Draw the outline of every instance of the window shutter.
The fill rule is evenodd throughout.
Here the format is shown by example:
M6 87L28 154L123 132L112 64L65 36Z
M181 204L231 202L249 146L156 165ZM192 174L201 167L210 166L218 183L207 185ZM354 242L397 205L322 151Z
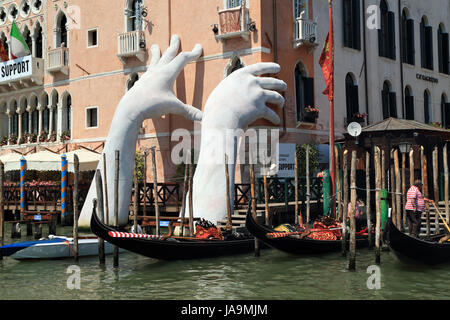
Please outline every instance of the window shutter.
M406 119L409 120L414 120L414 97L412 96L407 96L405 97L406 111Z
M414 31L414 20L412 19L408 19L407 22L407 55L408 63L412 65L415 65L415 42Z
M396 40L395 33L395 16L394 12L388 12L388 44L387 42L388 48L388 57L394 60L396 59L396 45L395 38Z
M426 52L425 49L426 44L425 43L425 26L422 21L420 25L420 33L421 51L421 65L424 69L426 66L426 61L425 56Z
M383 90L382 93L382 103L383 119L389 118L389 92L387 92Z
M358 91L358 87L357 85L353 85L351 88L352 92L352 110L353 114L359 113L359 100Z
M450 128L450 103L445 103L445 114L446 124L446 128Z
M438 71L442 73L443 73L443 64L444 66L443 59L443 35L440 28L439 28L437 33L438 51Z
M427 26L426 28L425 26L425 32L426 44L425 42L426 47L425 49L427 53L426 55L427 59L426 61L427 67L428 69L433 70L433 64L434 66L433 59L433 37L432 28L431 26Z
M401 39L401 58L402 62L407 63L408 61L408 29L407 22L406 18L402 15L402 20L400 33Z
M351 20L350 9L351 11L350 1L352 0L344 0L343 3L343 22L344 30L343 35L344 39L343 39L345 48L346 47L351 47L350 40Z
M361 13L360 4L360 0L353 0L353 48L359 50L361 50L361 29L360 20Z
M443 33L442 35L443 39L442 42L443 62L443 73L448 74L450 74L450 56L449 37L449 33Z
M394 92L389 92L389 116L395 118L397 118L397 110L396 97L396 93Z

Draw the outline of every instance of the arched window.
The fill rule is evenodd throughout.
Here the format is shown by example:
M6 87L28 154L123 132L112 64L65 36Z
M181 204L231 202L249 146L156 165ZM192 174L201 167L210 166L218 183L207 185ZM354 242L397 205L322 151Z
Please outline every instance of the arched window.
M381 27L378 31L379 49L379 55L383 57L389 58L394 60L396 59L395 32L395 14L389 10L388 6L385 0L381 0L380 6L381 22Z
M34 53L35 57L40 58L44 57L43 56L43 37L42 28L40 24L38 23L35 28L34 30L34 34L33 36L35 40L35 44Z
M28 102L26 98L20 100L20 109L23 111L22 116L22 132L20 133L24 134L29 132L29 113L25 111L28 105Z
M242 0L227 0L227 8L233 8L241 5Z
M354 80L354 77L349 73L346 77L345 81L346 93L346 100L347 120L347 124L353 121L358 117L356 117L359 112L359 104L358 87Z
M442 73L446 74L450 74L450 58L449 49L450 51L449 44L449 34L445 32L445 30L443 25L442 23L439 27L438 32L438 48L439 68L439 72Z
M33 50L32 46L33 42L32 43L31 33L28 28L25 28L24 32L23 33L23 37L30 51L30 54L32 54Z
M421 52L421 66L426 69L433 70L433 48L432 31L432 27L428 25L428 19L424 16L421 21L420 26L420 30Z
M10 102L10 109L13 113L10 119L11 123L10 122L11 134L16 136L18 136L18 131L19 121L17 111L17 102L18 101L14 100Z
M297 121L313 122L316 120L308 116L305 108L310 107L315 109L314 100L314 78L308 78L304 69L301 63L297 63L295 70L295 88L297 117Z
M415 57L414 34L414 20L409 18L408 17L408 13L406 7L402 13L402 27L401 31L402 51L402 62L407 63L411 65L415 65Z
M39 113L37 109L38 101L38 100L37 96L33 96L30 101L30 105L32 110L31 115L31 125L30 132L36 134L38 134L39 118Z
M424 93L424 121L427 125L428 124L432 122L432 107L431 98L430 94L428 90L425 90Z
M52 130L56 133L58 129L58 107L59 95L57 91L55 89L52 93L51 102L51 104L53 108L53 116L52 120L53 126Z
M392 92L390 83L386 80L383 84L382 95L382 99L383 119L385 119L391 117L396 118L397 116L396 96L396 92Z
M48 95L45 91L41 97L42 117L42 131L46 132L47 134L49 131L49 120L50 112L48 106L49 100Z
M67 110L66 111L67 131L71 132L71 125L72 119L71 121L72 113L72 101L70 93L68 97L67 96L66 106Z
M360 0L343 0L343 11L344 39L344 46L347 47L359 50L361 50L361 42L360 19L361 13L360 4Z
M405 89L405 119L410 120L414 120L414 98L412 94L411 88L408 85Z
M134 74L131 74L127 82L127 90L130 90L139 79L139 75L136 73L132 73Z
M441 106L442 124L443 128L450 128L450 104L445 93L443 93L441 97Z
M5 34L2 32L0 37L0 41L1 41L6 53L8 56L7 58L9 59L9 49L8 40Z
M67 19L65 14L61 12L59 12L56 22L56 47L61 47L64 42L64 47L68 47L68 42L67 23Z

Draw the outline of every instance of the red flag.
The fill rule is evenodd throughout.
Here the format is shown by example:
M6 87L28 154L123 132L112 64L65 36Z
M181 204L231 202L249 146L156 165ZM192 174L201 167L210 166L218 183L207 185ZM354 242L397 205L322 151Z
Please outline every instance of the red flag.
M331 101L334 95L334 83L333 79L334 71L334 40L333 21L332 17L331 0L330 3L329 28L329 30L321 56L319 60L319 63L322 68L326 83L327 86L323 94L328 94L328 99Z
M5 62L9 60L8 52L7 51L4 46L2 41L0 41L0 56L1 62Z

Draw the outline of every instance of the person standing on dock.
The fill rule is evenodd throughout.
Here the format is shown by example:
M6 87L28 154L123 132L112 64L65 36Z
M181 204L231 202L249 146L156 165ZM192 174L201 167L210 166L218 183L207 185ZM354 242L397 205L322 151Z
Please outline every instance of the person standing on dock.
M424 198L422 192L421 193L423 184L421 180L415 180L413 185L409 189L407 192L407 199L405 207L407 214L407 218L409 226L409 232L412 237L418 238L420 233L421 223L421 215L425 208L425 201L431 201L428 199Z

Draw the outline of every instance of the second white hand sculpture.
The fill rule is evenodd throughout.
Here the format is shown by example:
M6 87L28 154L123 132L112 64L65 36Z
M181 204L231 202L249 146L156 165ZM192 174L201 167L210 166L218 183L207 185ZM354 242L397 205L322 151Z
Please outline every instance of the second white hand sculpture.
M280 122L278 115L265 104L268 103L274 104L281 108L284 104L284 97L274 90L285 91L288 86L281 80L270 77L258 77L264 74L274 74L280 72L280 65L273 63L258 63L233 72L218 85L211 94L206 103L202 120L201 143L199 158L193 181L193 207L194 217L201 217L214 223L227 217L226 190L226 180L223 160L226 152L229 160L230 192L231 209L233 207L236 154L238 139L234 134L240 129L245 130L252 123L261 118L265 119L275 124ZM222 140L226 145L219 145ZM218 132L221 137L217 136Z

